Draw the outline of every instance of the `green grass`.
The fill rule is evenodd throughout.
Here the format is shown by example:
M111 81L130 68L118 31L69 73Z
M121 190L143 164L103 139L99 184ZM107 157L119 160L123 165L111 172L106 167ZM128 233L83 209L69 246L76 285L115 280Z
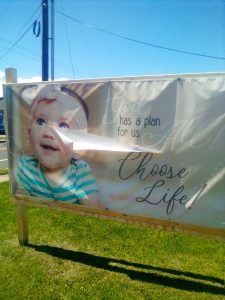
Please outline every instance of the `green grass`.
M15 205L9 201L8 182L0 184L0 299L117 299L172 299L194 299L224 299L225 292L224 281L224 272L225 264L224 257L225 243L221 241L166 232L124 224L51 210L34 208L28 209L29 223L29 234L30 244L26 247L19 246L17 239Z
M8 174L8 169L0 169L0 175L4 175Z

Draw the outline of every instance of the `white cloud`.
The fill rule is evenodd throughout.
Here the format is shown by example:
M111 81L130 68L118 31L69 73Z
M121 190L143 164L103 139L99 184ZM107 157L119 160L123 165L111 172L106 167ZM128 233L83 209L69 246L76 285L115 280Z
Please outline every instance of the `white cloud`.
M18 78L18 83L24 83L35 82L39 83L37 82L42 82L42 78L39 76L34 76L34 77L26 79L24 78ZM61 78L56 79L53 81L64 81L71 80L65 77L63 77Z
M43 79L39 76L33 76L35 77L28 78L24 78L18 77L18 83L22 83L37 82L41 82L42 80Z
M57 79L54 80L57 81L63 81L72 80L64 77L61 78Z
M0 79L4 79L5 77L5 73L2 71L0 71Z
M19 82L17 83L27 83L34 82L39 83L37 82L42 82L42 78L39 76L34 76L30 78L26 78L18 77L17 81ZM4 96L3 95L2 84L5 83L5 72L4 72L0 70L0 97ZM67 78L58 78L60 79L55 79L55 81L65 81L70 79Z

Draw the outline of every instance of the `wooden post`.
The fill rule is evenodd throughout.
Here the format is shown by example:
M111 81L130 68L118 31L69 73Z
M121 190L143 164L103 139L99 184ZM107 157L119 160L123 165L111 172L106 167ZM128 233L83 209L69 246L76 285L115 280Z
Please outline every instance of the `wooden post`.
M17 219L18 234L18 238L20 245L24 245L28 244L28 229L27 212L27 208L25 205L21 204L19 200L16 200Z
M18 233L18 237L20 245L26 245L28 242L28 229L27 214L27 210L26 206L20 203L20 200L16 200L17 219ZM6 83L16 83L17 81L17 70L14 68L9 68L5 69L5 79Z

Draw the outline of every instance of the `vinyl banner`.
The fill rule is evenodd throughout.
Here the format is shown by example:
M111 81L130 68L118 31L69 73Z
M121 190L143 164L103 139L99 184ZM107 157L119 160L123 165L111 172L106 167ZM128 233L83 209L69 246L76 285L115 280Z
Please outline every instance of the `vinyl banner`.
M6 99L10 163L10 175L12 195L25 195L38 202L52 201L56 203L77 207L81 205L96 209L127 215L149 218L222 230L225 225L225 74L205 75L167 76L74 81L30 84L8 84L4 86L4 98Z

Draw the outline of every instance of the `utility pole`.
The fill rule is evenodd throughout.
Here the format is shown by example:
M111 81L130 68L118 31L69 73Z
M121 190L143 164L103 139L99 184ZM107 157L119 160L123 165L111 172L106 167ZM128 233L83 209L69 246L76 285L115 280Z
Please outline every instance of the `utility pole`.
M51 79L53 82L54 78L54 0L51 0Z
M48 35L48 0L42 0L42 81L48 81L49 58L48 43L49 38Z

